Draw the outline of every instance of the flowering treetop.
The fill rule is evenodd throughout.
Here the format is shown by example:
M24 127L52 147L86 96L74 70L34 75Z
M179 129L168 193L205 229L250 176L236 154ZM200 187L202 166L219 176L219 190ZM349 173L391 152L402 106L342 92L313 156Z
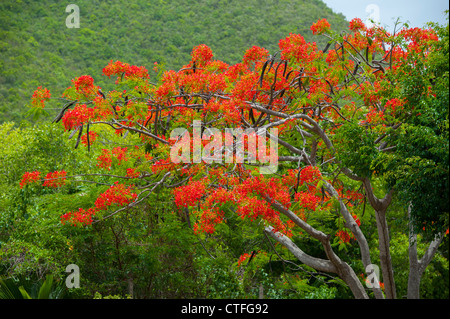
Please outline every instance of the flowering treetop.
M107 209L114 209L108 216L140 204L159 186L173 189L175 209L188 211L195 219L194 232L213 233L217 224L225 222L223 204L232 205L234 212L243 218L263 220L269 233L289 248L292 243L289 238L296 232L315 238L323 244L328 260L312 260L305 262L323 271L337 272L351 287L356 296L363 297L366 293L356 284L351 272L333 251L330 240L344 244L356 243L360 246L363 264L370 264L370 256L359 216L369 204L381 218L379 233L382 238L388 230L383 224L386 209L390 205L395 187L391 182L375 191L372 181L388 173L383 161L395 159L397 134L423 116L423 107L412 103L408 95L403 94L402 81L426 62L439 40L433 29L405 28L391 33L377 25L368 29L360 19L353 19L346 34L335 34L324 18L311 26L312 33L327 37L329 41L325 48L318 48L316 43L307 43L300 34L292 34L279 41L279 51L271 55L266 49L254 46L246 51L241 62L233 65L215 59L211 49L203 44L194 48L189 62L177 71L164 71L156 83L152 82L147 68L112 60L103 70L104 75L114 79L117 89L104 93L89 74L76 78L63 94L66 104L54 120L63 124L66 130L78 135L78 141L89 148L94 145L97 137L95 126L108 125L119 135L127 132L138 136L146 147L104 149L97 159L99 174L110 174L111 167L133 159L135 164L106 191L100 194L91 209L65 213L60 220L74 225L90 224ZM280 148L278 159L283 165L279 172L271 175L260 175L255 169L265 163L237 163L236 159L230 163L185 162L175 163L170 159L170 149L176 141L169 138L171 131L183 127L193 137L195 121L201 121L203 126L223 130L227 128L247 130L277 128L278 136L264 135L267 140L276 139ZM44 186L60 187L68 177L65 172L52 172L45 179ZM438 93L432 83L428 83L415 95L432 102ZM40 88L33 95L33 106L41 108L50 96L49 90ZM40 181L39 171L24 174L21 186ZM335 228L317 229L320 219L336 220ZM390 295L394 293L387 273L384 284ZM207 146L208 138L203 137L202 145ZM440 232L448 225L440 224ZM246 147L252 141L246 137ZM251 151L244 155L249 160ZM439 213L434 218L437 224Z

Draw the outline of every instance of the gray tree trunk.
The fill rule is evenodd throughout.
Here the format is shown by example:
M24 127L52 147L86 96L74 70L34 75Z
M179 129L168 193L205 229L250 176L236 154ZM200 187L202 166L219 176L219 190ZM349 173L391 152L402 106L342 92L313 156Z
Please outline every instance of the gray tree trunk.
M444 237L444 233L437 234L435 238L430 244L427 250L422 258L418 260L417 247L417 237L414 232L412 223L410 221L409 247L409 262L410 268L408 280L407 299L420 299L420 284L423 273L431 261ZM408 208L408 215L410 220L412 220L410 216L412 207L411 204Z
M356 299L368 299L368 296L365 290L357 276L351 267L346 263L342 261L335 255L331 258L333 261L313 257L305 253L286 236L278 232L274 232L273 227L269 226L265 228L266 235L267 234L284 246L300 261L308 266L313 268L319 271L338 274L341 279L348 285ZM330 251L326 253L329 255ZM330 248L326 248L327 251Z

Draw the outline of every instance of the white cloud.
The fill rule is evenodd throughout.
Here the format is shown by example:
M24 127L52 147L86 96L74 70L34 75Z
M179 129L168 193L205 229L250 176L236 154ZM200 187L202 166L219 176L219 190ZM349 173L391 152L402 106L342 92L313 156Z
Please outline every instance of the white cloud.
M392 29L397 18L404 22L408 22L411 27L423 27L426 23L431 21L443 24L447 21L445 17L444 11L449 9L449 3L445 0L430 0L426 1L418 0L323 0L334 12L341 13L349 20L357 17L366 20L370 13L365 10L371 8L372 15L376 14L376 8L378 8L381 25L386 27Z

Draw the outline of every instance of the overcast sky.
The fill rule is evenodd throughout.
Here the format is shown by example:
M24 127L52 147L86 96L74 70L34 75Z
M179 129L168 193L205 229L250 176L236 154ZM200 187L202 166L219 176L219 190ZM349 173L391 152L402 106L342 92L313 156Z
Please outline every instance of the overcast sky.
M349 21L356 17L361 18L364 22L370 15L380 22L382 26L386 27L388 30L392 30L396 19L400 17L402 22L408 22L410 27L423 27L426 23L431 21L443 24L447 21L443 12L449 9L449 5L448 0L429 0L425 1L421 0L322 0L335 12L342 13Z

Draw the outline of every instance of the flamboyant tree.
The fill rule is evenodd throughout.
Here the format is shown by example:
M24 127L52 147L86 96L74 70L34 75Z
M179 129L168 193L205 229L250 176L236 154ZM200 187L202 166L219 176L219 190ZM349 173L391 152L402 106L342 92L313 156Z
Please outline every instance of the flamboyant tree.
M434 29L404 28L390 32L378 26L367 28L359 18L351 20L348 34L335 34L324 18L310 27L313 33L327 37L329 41L325 48L306 42L301 34L292 34L279 41L279 51L271 55L266 49L254 46L246 51L241 62L233 65L214 59L211 49L203 44L193 48L191 61L179 70L162 72L156 83L151 81L147 68L112 60L103 70L104 75L115 79L116 89L104 93L89 74L75 78L61 97L67 102L53 121L62 123L71 136L77 133L76 148L81 143L90 150L98 136L94 129L99 125L107 125L126 138L127 133L139 136L142 143L132 148L126 147L105 148L97 159L99 172L88 177L111 176L117 179L88 209L66 212L61 217L61 223L76 226L98 222L143 203L159 187L173 189L175 210L193 224L193 232L214 233L217 225L226 222L225 209L241 217L264 224L264 232L291 251L298 260L320 272L334 273L346 283L356 298L368 298L368 292L355 270L339 256L336 247L358 245L362 267L367 271L369 286L376 298L396 298L395 276L390 254L390 234L387 216L393 203L397 201L405 213L404 223L410 225L410 282L408 297L419 297L420 278L448 230L448 91L448 39L448 31L438 34ZM378 240L379 260L383 285L374 271L373 258L361 219L369 208L373 211ZM21 188L30 183L43 183L47 187L58 187L76 175L60 171L47 173L29 172L22 177ZM294 243L293 236L309 237L323 245L323 256L313 256ZM415 249L417 235L427 235L431 242L425 255L420 260ZM41 87L33 95L32 106L39 110L50 97L48 90ZM266 143L277 142L276 170L261 172L274 148L265 147ZM127 161L133 163L121 175L110 175L110 168ZM240 141L232 132L246 132ZM203 160L194 159L200 147ZM438 58L447 55L447 63ZM421 82L415 86L411 79ZM442 65L436 69L438 59Z

